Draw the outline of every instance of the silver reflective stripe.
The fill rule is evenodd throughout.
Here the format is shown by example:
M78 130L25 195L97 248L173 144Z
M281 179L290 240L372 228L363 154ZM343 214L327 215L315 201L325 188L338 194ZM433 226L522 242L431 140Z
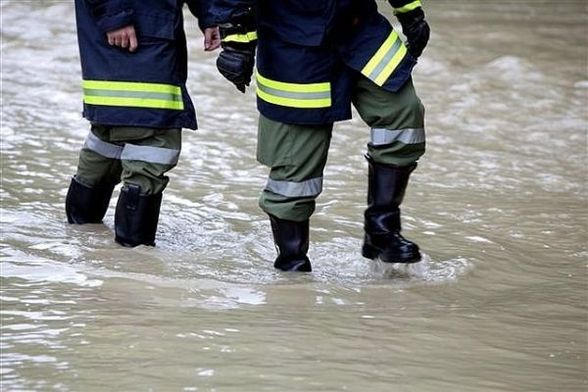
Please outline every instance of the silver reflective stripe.
M165 148L157 147L126 144L120 158L123 160L134 160L160 164L175 165L179 158L180 150L169 149Z
M105 142L100 139L91 132L90 132L87 137L83 148L90 150L103 156L108 158L115 159L120 159L123 148L124 147L113 144Z
M269 178L265 188L265 189L277 194L289 197L301 197L318 196L322 191L323 177L319 177L300 182L280 181Z
M406 144L417 144L425 142L425 132L424 128L409 128L401 130L393 130L377 128L373 128L371 131L371 145L384 145L391 144L397 141Z
M266 86L260 83L258 86L260 90L268 94L278 97L286 98L291 99L306 100L321 99L331 99L331 91L317 92L292 92L288 91L280 90Z
M88 89L84 89L84 93L86 96L101 97L109 97L132 98L145 99L162 100L182 102L182 95L171 95L165 92L158 92L136 91L116 91L92 89Z

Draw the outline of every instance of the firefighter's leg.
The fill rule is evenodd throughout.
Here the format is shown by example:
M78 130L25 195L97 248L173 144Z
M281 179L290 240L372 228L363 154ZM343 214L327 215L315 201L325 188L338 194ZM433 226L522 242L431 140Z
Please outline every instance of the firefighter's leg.
M331 138L332 124L318 125L296 125L277 122L260 115L258 135L257 159L261 163L271 168L268 180L259 201L260 206L269 216L278 256L273 265L278 269L288 271L311 271L311 265L307 255L309 244L309 219L315 208L315 200L322 191L323 174Z
M123 169L121 178L124 184L121 190L115 212L115 240L121 245L131 247L139 245L154 245L162 199L162 193L168 184L169 178L164 174L177 165L181 147L181 129L117 128L118 139L126 141L121 157Z
M110 128L98 125L93 125L80 152L77 171L70 184L65 202L66 214L69 223L81 224L90 223L100 223L105 215L115 185L120 181L121 167L119 158L123 148L122 145L109 142Z
M396 93L389 92L379 87L369 80L363 77L358 81L354 94L353 102L362 118L371 128L371 140L369 144L367 157L369 169L368 206L365 212L365 239L362 251L364 257L372 259L379 258L385 262L393 262L408 263L420 261L421 257L419 246L401 236L400 207L407 187L410 175L416 167L418 160L425 152L424 107L416 94L411 79Z

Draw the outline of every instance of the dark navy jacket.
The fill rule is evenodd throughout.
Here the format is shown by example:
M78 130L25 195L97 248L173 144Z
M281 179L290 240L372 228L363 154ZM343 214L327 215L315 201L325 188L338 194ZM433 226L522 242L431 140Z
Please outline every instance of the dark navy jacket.
M187 52L183 21L182 7L186 3L197 18L201 29L215 25L209 11L211 0L75 0L78 37L82 70L84 95L84 117L93 123L117 126L136 126L158 128L197 128L195 110L185 86L187 75ZM138 48L133 54L122 48L108 45L106 32L130 25L134 25L137 34Z
M351 96L355 80L362 74L384 89L395 92L409 79L416 60L407 51L404 44L387 19L378 12L375 0L214 0L213 12L219 24L229 21L234 12L249 7L254 8L257 16L258 41L257 62L257 85L258 107L263 115L280 122L304 124L322 124L351 118ZM392 0L391 5L397 10L420 6L420 1L410 0Z

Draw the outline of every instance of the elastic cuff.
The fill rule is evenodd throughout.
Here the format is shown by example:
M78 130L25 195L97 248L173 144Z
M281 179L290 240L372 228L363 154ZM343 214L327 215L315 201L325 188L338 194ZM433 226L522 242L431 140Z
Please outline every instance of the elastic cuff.
M422 8L422 5L420 0L416 0L401 7L395 8L394 9L394 14L400 14L409 12L414 10L418 8Z

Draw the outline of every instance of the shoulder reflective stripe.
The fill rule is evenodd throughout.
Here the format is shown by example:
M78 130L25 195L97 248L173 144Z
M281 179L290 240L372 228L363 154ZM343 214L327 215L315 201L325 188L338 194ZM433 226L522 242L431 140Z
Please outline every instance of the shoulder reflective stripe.
M361 72L365 76L376 83L377 85L382 86L408 52L404 44L396 32L392 31L388 37L372 58L368 62Z
M319 177L300 182L294 182L274 180L270 178L267 183L265 189L277 194L289 197L305 197L318 196L322 191L323 177Z
M100 139L91 132L90 132L86 138L83 148L90 150L103 156L107 158L116 159L120 159L121 154L123 150L123 146L108 143Z
M155 83L124 82L84 80L82 84L84 92L84 100L85 104L112 106L142 107L147 108L183 110L184 107L181 88L179 86Z
M257 82L257 95L262 99L270 103L282 106L301 108L322 108L331 106L331 86L329 82L317 83L289 83L272 80L264 77L257 72L256 78Z
M222 39L223 42L233 42L248 43L256 40L257 38L257 33L258 32L254 31L253 32L249 32L245 34L237 34L229 35Z
M413 10L419 7L423 7L420 0L417 0L412 2L401 7L397 8L394 9L394 13L405 13Z
M397 141L406 144L417 144L425 142L425 132L424 128L409 128L401 130L391 130L387 129L373 128L371 131L371 144L377 146L391 144Z
M134 160L160 164L175 165L179 158L180 150L169 149L165 148L130 144L126 144L123 150L120 158L123 160Z

